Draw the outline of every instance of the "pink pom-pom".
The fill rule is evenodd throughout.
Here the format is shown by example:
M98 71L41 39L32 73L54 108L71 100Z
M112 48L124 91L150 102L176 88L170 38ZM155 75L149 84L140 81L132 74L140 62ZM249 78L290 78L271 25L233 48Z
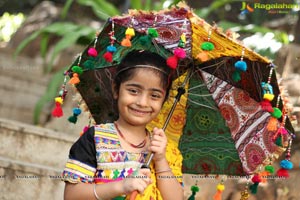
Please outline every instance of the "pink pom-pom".
M176 69L178 63L178 59L175 55L170 57L169 57L166 62L167 62L167 65L172 69Z
M254 175L251 180L252 180L253 183L260 183L262 181L260 176L258 175Z
M284 135L288 134L288 132L284 127L280 127L278 130L278 133Z
M113 54L110 52L106 52L103 56L104 59L108 62L112 62L113 60Z
M182 59L186 57L186 53L184 49L180 48L178 48L174 50L174 55L178 58Z
M83 132L84 132L88 131L89 127L90 126L86 126L83 128Z
M271 101L265 100L264 100L260 102L260 104L263 110L269 112L270 113L274 112L274 110L270 102Z
M96 49L92 47L88 49L88 55L93 57L97 57L98 53Z

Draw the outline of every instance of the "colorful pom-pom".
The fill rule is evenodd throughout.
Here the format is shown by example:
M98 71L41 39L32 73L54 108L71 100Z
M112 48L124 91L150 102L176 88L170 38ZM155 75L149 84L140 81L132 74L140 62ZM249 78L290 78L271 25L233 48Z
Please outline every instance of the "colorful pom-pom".
M113 56L112 52L105 52L107 53L103 54L103 57L106 61L111 63L113 60Z
M174 56L169 57L166 62L167 62L167 65L172 69L176 69L177 67L178 62L178 58L174 55Z
M274 110L270 102L271 101L265 100L264 100L260 102L260 104L263 110L269 112L270 113L274 112Z
M79 108L73 108L73 114L78 116L79 115L81 114L81 109Z
M276 145L282 147L283 147L282 138L282 136L280 135L276 138L275 143Z
M213 197L214 200L222 200L222 194L225 189L225 188L224 184L219 183L217 186L217 190L214 196Z
M252 194L257 194L257 193L259 182L257 182L249 186L249 188Z
M197 58L203 62L207 61L208 59L209 61L209 57L207 53L208 52L200 52L197 56Z
M265 167L265 171L270 172L268 173L273 174L275 170L273 166L272 165L268 165L266 166Z
M293 168L293 163L291 161L284 159L286 160L282 160L280 163L281 168L289 170Z
M56 97L55 100L55 102L57 102L61 104L63 103L63 101L62 97Z
M276 175L279 177L285 178L289 178L289 174L287 169L281 168L277 171Z
M139 40L141 44L141 45L146 46L150 45L151 41L151 37L147 35L143 35L145 36L141 36L139 39Z
M124 39L121 41L121 45L125 47L131 47L132 46L131 41L130 42L131 36L130 35L126 35Z
M234 65L237 70L242 71L243 71L243 72L247 70L247 63L244 61L237 61Z
M279 108L275 107L276 108L272 108L275 110L271 113L272 117L279 119L280 117L281 119L282 113L282 112Z
M97 50L93 47L92 47L88 49L88 55L93 57L97 57L98 55L98 54Z
M159 35L156 29L154 28L148 28L147 33L147 34L153 38L157 38Z
M274 98L274 94L267 93L263 95L263 99L270 101L272 101Z
M201 49L203 50L210 51L214 49L214 44L210 42L203 42L201 45Z
M76 73L80 75L83 73L83 69L79 66L72 66L72 69L71 67L72 72Z
M112 45L108 45L110 46L107 46L106 50L109 52L113 53L117 51L116 47Z
M91 70L95 68L95 62L91 60L87 60L82 64L85 69Z
M70 84L74 84L74 85L79 83L80 81L80 80L77 73L73 73L73 75L71 79L70 79L68 83Z
M186 57L186 53L184 49L180 48L176 48L174 51L174 55L178 58L182 59Z
M69 122L76 124L77 120L77 116L73 115L72 117L71 115L68 119Z
M132 37L135 36L135 32L133 28L129 27L128 27L125 32L125 35L128 35Z

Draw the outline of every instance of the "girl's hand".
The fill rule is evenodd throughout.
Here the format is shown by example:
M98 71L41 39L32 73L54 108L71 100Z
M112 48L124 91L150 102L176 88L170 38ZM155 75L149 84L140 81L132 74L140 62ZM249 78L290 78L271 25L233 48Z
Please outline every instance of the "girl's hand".
M136 176L132 176L128 177L123 180L123 190L125 195L130 194L134 191L138 191L141 195L147 187L148 185L152 183L152 181L150 178L151 174L150 169L140 169L139 174Z
M166 159L165 154L166 154L167 138L163 130L155 127L153 130L152 140L151 141L150 145L149 150L153 152L154 154L153 160L156 162L159 161L164 160Z

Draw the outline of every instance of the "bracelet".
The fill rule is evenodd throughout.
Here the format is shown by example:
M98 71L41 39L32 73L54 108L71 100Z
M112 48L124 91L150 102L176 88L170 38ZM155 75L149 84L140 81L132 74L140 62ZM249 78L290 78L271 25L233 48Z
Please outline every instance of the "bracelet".
M154 173L159 174L160 173L172 171L172 169L170 167L169 169L157 171Z
M101 200L99 196L97 195L96 188L96 184L94 184L94 188L93 189L94 195L97 200Z

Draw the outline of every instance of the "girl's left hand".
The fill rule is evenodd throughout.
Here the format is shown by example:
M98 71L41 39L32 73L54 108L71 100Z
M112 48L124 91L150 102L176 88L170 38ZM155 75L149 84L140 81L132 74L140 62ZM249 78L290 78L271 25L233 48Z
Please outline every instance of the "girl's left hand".
M155 127L153 130L152 140L151 141L149 149L151 151L155 154L154 155L153 159L155 162L163 160L166 158L165 155L166 154L167 138L163 130Z

